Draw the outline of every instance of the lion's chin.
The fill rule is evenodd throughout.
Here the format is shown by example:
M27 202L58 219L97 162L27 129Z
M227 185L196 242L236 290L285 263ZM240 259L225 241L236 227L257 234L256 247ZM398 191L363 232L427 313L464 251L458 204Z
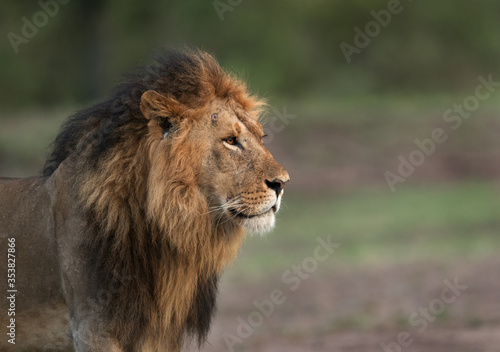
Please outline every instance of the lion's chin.
M275 222L275 218L274 209L271 209L265 213L261 214L261 215L250 218L242 218L238 219L239 224L245 229L249 231L263 234L270 231L274 228Z

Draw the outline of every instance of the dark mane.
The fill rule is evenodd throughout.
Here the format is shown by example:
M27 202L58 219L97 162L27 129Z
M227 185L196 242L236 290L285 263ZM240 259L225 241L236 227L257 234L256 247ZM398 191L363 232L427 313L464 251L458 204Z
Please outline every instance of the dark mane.
M138 70L135 74L128 76L125 82L117 87L114 94L110 99L78 112L73 115L64 122L52 146L52 151L46 161L42 172L43 176L50 176L67 157L72 156L78 158L84 155L87 166L94 167L107 151L120 142L121 138L127 138L127 131L136 136L146 133L147 122L142 116L140 109L140 102L142 94L148 90L154 90L159 93L174 99L189 109L195 109L201 107L215 97L226 99L230 97L239 103L244 109L252 108L254 101L247 96L242 86L234 84L239 82L222 70L213 56L200 51L188 49L183 51L168 50L163 52L155 57L156 63Z
M142 335L150 344L166 343L179 347L188 337L197 337L199 344L205 339L215 307L218 276L224 265L235 257L245 231L233 224L213 226L207 201L201 194L195 176L200 165L196 149L187 137L194 120L206 115L206 107L217 98L223 100L230 106L240 107L255 117L264 103L248 94L244 84L222 69L213 56L198 50L165 51L156 57L156 63L139 70L116 88L114 95L106 101L76 113L65 122L53 145L53 150L44 166L43 175L51 176L63 161L67 171L64 176L72 178L87 227L81 245L82 257L87 265L85 272L81 273L87 289L86 296L91 298L100 306L102 318L107 320L108 332L126 346L133 346ZM147 92L162 96L173 106L156 120L149 120L141 106L147 99L142 96ZM177 138L163 145L163 152L152 152L159 144L159 139L150 132L168 129L169 117L175 117L180 121L176 127ZM115 292L117 286L121 292L103 303L99 301L99 292Z

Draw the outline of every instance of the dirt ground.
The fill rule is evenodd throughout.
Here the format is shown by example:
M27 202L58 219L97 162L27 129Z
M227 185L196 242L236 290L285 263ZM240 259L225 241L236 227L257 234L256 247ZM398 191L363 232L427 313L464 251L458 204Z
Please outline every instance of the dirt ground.
M413 263L397 266L344 267L340 265L328 271L315 271L294 291L282 281L280 275L264 284L247 282L243 279L224 280L219 298L219 310L214 322L207 344L201 350L205 352L218 351L257 351L261 352L326 351L408 351L445 352L500 351L500 277L498 273L500 258L491 258L474 261L442 264L434 263ZM282 296L269 316L265 318L251 302L268 300L276 288L282 292ZM244 331L242 321L254 324Z

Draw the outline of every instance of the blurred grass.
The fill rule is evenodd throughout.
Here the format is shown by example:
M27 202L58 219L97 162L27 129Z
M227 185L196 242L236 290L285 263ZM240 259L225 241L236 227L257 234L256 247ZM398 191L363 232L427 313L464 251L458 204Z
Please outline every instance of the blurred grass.
M451 125L443 120L443 116L448 109L452 109L454 104L463 104L464 99L473 93L473 89L468 93L461 94L397 95L393 94L373 95L361 95L345 98L335 99L330 98L326 100L319 97L310 97L299 102L286 101L278 99L271 101L272 106L277 107L279 111L285 105L289 114L297 115L288 126L294 131L302 131L313 125L327 125L359 130L359 132L383 140L386 136L378 133L371 128L376 127L389 130L410 130L414 133L420 130L426 131L429 125L443 124ZM464 121L463 127L458 130L466 130L479 123L477 116L493 115L496 121L500 107L500 93L493 93L487 100L481 101L476 111L471 112L471 116Z
M443 113L455 103L461 103L466 95L401 95L369 95L326 100L318 97L307 97L300 101L272 99L267 114L273 116L274 108L281 113L285 110L295 117L286 122L286 133L296 140L311 138L320 130L331 128L340 133L350 134L367 144L392 148L399 148L410 143L416 138L428 138L432 130L437 126L442 126L448 131L451 125L443 122ZM32 109L20 112L0 112L0 172L1 176L23 177L35 174L39 172L51 143L57 134L62 121L73 112L77 110L66 106L58 109ZM500 110L500 95L496 94L489 99L482 102L478 110L468 119L464 120L463 126L455 131L449 131L455 148L459 151L461 146L468 150L480 149L482 144L478 134L489 127L483 128L489 123L498 124L498 114ZM270 120L269 116L262 121Z
M60 125L69 114L70 109L61 109L57 110L31 110L15 114L3 114L0 118L0 175L4 177L24 177L39 174L43 165L46 156L49 150L50 144L55 138L58 132Z
M331 236L332 242L342 244L327 261L319 264L324 268L341 263L352 265L395 264L416 261L452 261L458 259L471 259L494 255L500 243L498 232L500 221L498 214L500 203L500 186L494 183L476 182L460 183L419 187L403 187L393 194L385 188L367 188L341 194L331 195L285 194L285 204L278 216L276 230L264 237L252 236L247 239L235 264L228 274L235 278L241 275L257 277L287 270L293 265L300 265L305 258L313 255L317 238Z

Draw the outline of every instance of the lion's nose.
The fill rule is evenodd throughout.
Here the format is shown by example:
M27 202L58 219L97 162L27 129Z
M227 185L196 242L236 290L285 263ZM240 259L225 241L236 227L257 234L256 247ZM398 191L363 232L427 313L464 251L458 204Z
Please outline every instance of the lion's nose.
M276 192L276 195L279 196L285 185L285 184L287 181L280 180L282 179L275 178L274 180L270 181L266 180L265 182L268 187Z

